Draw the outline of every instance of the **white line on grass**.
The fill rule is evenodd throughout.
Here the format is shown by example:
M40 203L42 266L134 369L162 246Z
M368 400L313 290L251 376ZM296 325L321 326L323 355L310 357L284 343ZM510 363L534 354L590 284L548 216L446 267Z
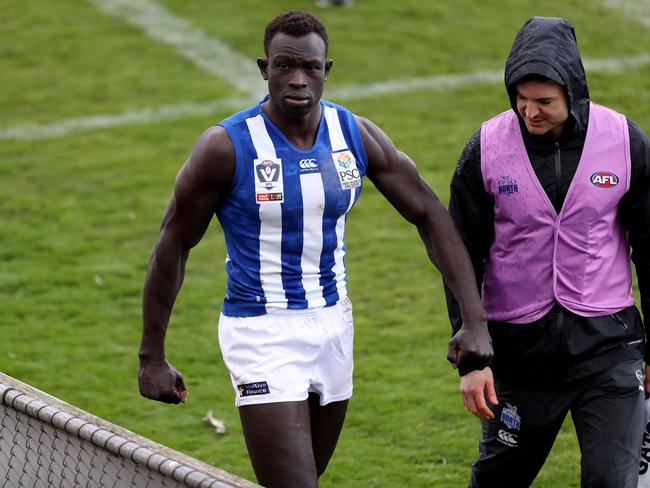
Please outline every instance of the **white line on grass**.
M207 35L185 20L175 16L162 6L150 0L88 0L94 5L104 12L117 17L141 29L152 38L174 47L177 52L203 69L227 81L244 93L257 97L265 92L265 87L255 62L243 54L236 51L224 43Z
M27 140L61 137L89 130L180 119L195 116L215 115L226 110L238 110L256 101L255 97L243 96L197 103L165 106L154 108L149 108L117 114L108 114L67 119L55 123L22 125L0 129L0 140L18 139ZM448 91L467 86L494 84L503 81L503 70L482 70L465 73L425 77L336 87L326 90L326 98L336 101L354 100L379 96L426 90ZM650 65L650 55L640 55L633 57L618 59L605 59L585 61L585 67L588 72L619 72Z
M177 105L168 105L114 114L106 114L65 119L59 122L43 124L29 124L0 129L0 140L16 139L21 140L31 140L62 137L73 134L93 130L130 125L134 125L180 119L188 117L214 115L225 110L238 110L254 101L254 98L238 97L231 97L218 100Z
M362 85L352 85L335 88L327 91L328 98L345 100L365 98L423 90L451 90L467 86L471 86L497 83L503 81L503 70L482 70L464 73L448 75L439 75L427 77L378 82ZM650 64L650 55L641 55L627 58L611 58L596 60L585 60L584 63L586 71L595 73L600 72L618 72L644 66Z
M650 27L650 1L646 0L605 0L604 4L612 9L617 10L628 16L628 17L637 21L644 25L646 27Z

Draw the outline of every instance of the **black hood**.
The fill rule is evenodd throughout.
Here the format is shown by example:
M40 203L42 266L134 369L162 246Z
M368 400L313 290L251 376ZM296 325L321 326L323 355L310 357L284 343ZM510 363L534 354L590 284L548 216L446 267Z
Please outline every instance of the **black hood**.
M533 17L524 24L516 36L505 66L505 82L512 106L517 114L515 95L516 83L526 76L533 74L544 76L564 86L567 91L571 115L575 121L575 129L582 132L587 126L589 107L589 96L585 72L577 44L574 28L568 20L559 18Z

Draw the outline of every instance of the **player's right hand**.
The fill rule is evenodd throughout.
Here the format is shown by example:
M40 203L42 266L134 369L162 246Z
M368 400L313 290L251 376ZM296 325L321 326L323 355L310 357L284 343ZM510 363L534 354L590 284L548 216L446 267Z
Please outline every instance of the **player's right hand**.
M172 404L185 403L187 396L187 391L181 374L170 364L164 360L163 361L151 362L141 361L138 376L139 389L142 396L151 399Z
M490 364L493 356L493 350L490 336L486 323L464 323L458 332L453 336L448 345L448 353L447 358L455 368L458 368L460 376L463 376L474 370L481 370Z

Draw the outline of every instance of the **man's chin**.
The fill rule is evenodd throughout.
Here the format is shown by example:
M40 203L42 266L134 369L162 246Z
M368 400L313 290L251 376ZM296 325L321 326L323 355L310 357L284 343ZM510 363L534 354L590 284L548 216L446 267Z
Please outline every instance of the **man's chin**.
M302 118L308 115L313 108L313 104L309 103L311 104L301 106L283 105L283 112L288 116L292 118Z
M540 126L532 126L526 125L527 129L529 133L539 136L544 135L549 132L549 128Z

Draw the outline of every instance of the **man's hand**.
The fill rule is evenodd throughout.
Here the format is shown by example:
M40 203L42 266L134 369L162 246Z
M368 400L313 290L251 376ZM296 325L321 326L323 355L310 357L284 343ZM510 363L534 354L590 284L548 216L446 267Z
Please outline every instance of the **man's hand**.
M493 354L491 339L487 326L485 323L470 326L469 323L465 323L449 342L447 359L451 362L454 367L459 369L460 376L463 376L474 370L480 370L486 367L491 361Z
M482 419L491 419L495 416L486 403L486 398L493 405L497 405L498 403L494 386L494 382L491 368L487 367L481 370L475 370L461 377L460 384L460 389L463 402L466 408L475 415Z
M187 391L181 374L172 366L167 362L163 360L158 362L146 362L142 361L139 369L138 376L139 387L141 395L147 398L163 402L176 404L181 403L185 403L187 396Z

